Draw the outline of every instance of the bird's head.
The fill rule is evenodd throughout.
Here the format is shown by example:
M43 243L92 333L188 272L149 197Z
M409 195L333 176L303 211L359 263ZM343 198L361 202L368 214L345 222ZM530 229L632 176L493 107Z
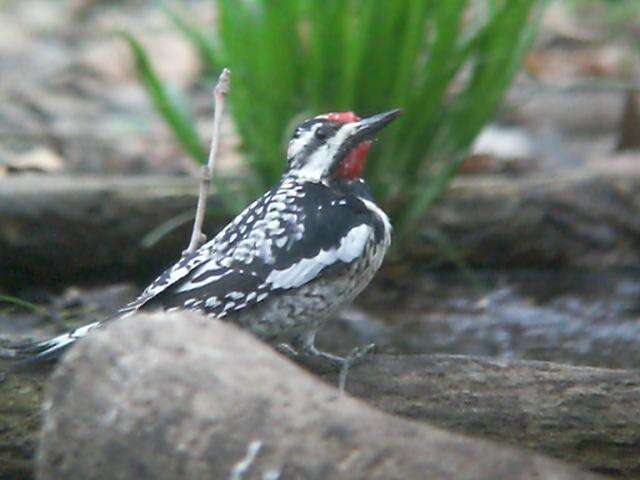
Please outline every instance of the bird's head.
M289 167L289 173L312 181L328 181L333 179L354 180L361 177L367 154L374 136L400 114L401 110L397 109L362 119L352 112L329 113L317 116L298 125L289 143L287 152Z

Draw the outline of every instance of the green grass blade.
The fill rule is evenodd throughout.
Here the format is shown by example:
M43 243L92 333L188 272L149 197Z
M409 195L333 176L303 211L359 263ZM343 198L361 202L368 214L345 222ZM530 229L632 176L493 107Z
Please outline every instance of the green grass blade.
M467 47L473 47L477 52L476 65L465 90L457 96L450 108L450 113L441 124L441 130L435 144L438 151L433 162L437 167L434 171L418 176L410 209L402 218L402 223L410 223L418 218L441 193L454 176L464 157L464 153L481 128L491 117L517 69L526 49L532 40L535 29L535 22L529 24L535 0L516 3L507 3L495 14L487 25Z
M120 32L120 36L127 42L134 57L137 73L142 84L145 88L155 107L170 127L172 132L189 156L201 164L206 162L207 154L195 129L193 120L171 97L166 86L162 82L153 68L146 52L140 43L130 34L126 32Z
M167 88L162 82L152 67L149 58L140 43L131 35L127 33L120 33L129 45L134 55L138 74L156 108L161 114L170 127L176 138L188 154L199 163L203 164L207 162L208 152L203 148L199 137L195 129L194 122L170 95ZM232 192L223 180L214 175L212 183L218 192L225 210L232 213L240 210L246 198L242 193Z
M0 303L6 303L18 306L26 309L34 313L38 314L42 314L46 313L46 309L40 306L24 300L17 297L6 295L0 295Z
M371 151L366 175L379 199L391 206L395 224L411 225L440 194L455 174L465 152L479 131L492 117L520 65L522 57L536 29L534 7L544 7L545 0L397 0L391 1L351 0L214 0L217 7L218 19L217 37L211 40L193 23L181 16L174 22L213 65L222 57L233 72L233 86L229 97L231 108L251 172L247 181L253 192L268 187L277 181L284 167L284 148L293 120L327 111L352 110L364 115L395 107L403 108L404 116L381 135L383 141Z

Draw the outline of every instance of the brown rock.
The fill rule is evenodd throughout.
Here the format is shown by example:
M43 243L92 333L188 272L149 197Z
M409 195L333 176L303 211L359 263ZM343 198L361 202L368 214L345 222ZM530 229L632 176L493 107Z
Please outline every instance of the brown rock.
M129 479L241 479L447 479L486 478L496 479L595 478L589 475L535 455L468 438L384 414L325 385L250 336L229 325L208 320L193 314L182 313L167 315L141 315L123 320L92 336L73 349L54 374L45 403L44 423L37 465L38 478Z

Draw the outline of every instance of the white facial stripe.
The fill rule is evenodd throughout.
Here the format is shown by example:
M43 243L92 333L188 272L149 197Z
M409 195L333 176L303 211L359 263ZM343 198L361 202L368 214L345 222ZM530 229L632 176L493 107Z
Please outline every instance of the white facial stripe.
M315 129L303 132L299 137L291 140L288 147L287 154L287 158L292 158L296 155L301 152L304 147L311 141L315 133Z
M357 128L357 123L353 122L344 125L323 145L314 151L313 153L299 170L300 175L311 180L319 181L328 174L328 171L332 164L335 155L340 147L346 139L354 133Z

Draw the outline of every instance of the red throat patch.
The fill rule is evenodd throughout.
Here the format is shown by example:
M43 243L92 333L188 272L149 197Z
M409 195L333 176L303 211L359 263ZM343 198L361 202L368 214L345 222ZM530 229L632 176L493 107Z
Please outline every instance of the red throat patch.
M364 168L367 154L371 146L371 141L364 141L350 152L341 162L334 175L334 178L340 178L350 180L355 180L361 178ZM326 116L330 120L345 123L359 121L361 118L353 112L338 112L330 113Z

